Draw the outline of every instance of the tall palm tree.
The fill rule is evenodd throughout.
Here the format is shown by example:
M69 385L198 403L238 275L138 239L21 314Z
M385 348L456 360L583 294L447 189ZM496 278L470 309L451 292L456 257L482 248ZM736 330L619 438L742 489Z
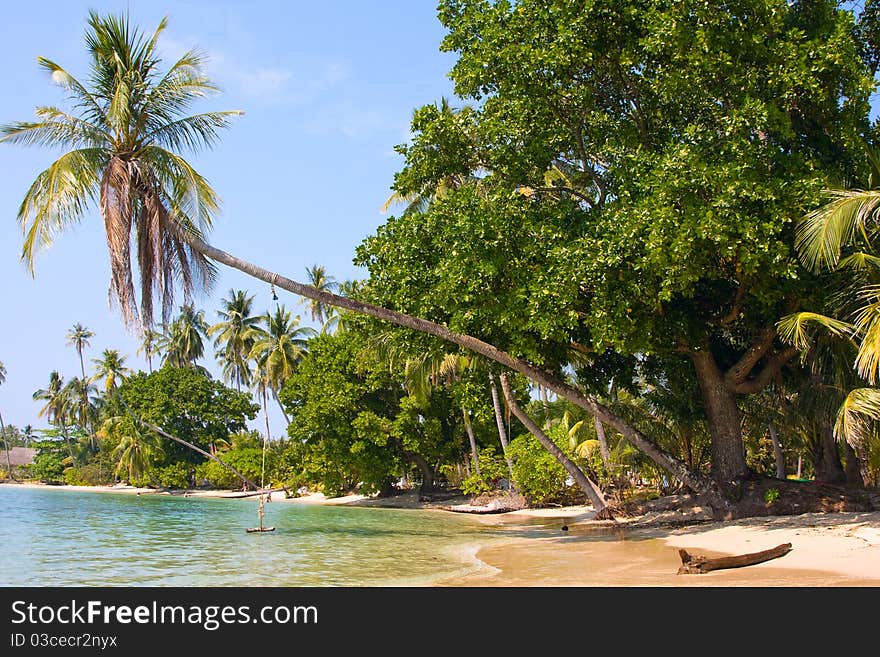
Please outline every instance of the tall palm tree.
M114 473L118 477L125 472L129 483L143 475L149 468L162 454L162 446L157 436L147 432L140 427L130 418L126 416L115 416L107 419L101 427L101 432L105 437L117 437L119 441L113 455L118 459Z
M6 436L5 425L2 418L2 412L0 412L0 433L2 433L3 437L6 456L7 468L7 475L9 478L14 480L12 469L8 440ZM6 382L6 369L4 364L0 361L0 385Z
M712 479L691 470L609 409L565 380L472 336L455 332L438 323L314 288L243 260L204 241L218 205L217 195L207 182L177 151L183 148L196 149L213 145L236 111L184 115L193 101L217 90L203 73L204 58L194 50L186 53L162 75L155 45L167 23L164 18L149 39L124 18L90 13L85 41L92 62L88 87L56 63L42 57L37 60L67 92L77 115L55 107L38 107L36 122L19 122L0 127L1 142L52 147L67 151L38 176L26 193L17 217L25 235L21 258L33 269L36 252L52 244L57 236L81 220L92 200L96 198L105 226L111 269L110 295L120 307L124 321L132 325L139 318L148 328L153 322L153 293L160 294L163 322L171 313L175 284L179 284L186 297L213 282L217 262L302 297L426 333L468 349L516 371L602 419L665 470L696 491L710 495L720 507L727 504ZM139 311L135 298L130 243L137 243L137 263L141 290Z
M83 380L86 378L84 365L83 352L84 348L90 346L89 340L96 335L78 322L67 332L67 345L75 347L79 357L81 366L81 375Z
M326 292L332 292L337 289L338 285L336 281L332 276L327 276L325 267L315 264L313 266L306 268L307 279L310 285L319 291ZM311 298L304 298L302 302L307 304L309 308L311 319L319 324L323 326L328 318L329 314L329 306L319 299Z
M167 331L160 339L160 344L164 352L163 362L175 367L197 367L197 361L204 356L204 341L207 337L208 327L204 317L204 311L196 311L190 304L183 304L180 309L180 314L168 327Z
M27 423L22 429L22 435L25 441L26 446L30 446L35 439L36 441L36 435L35 435L33 426Z
M67 424L72 404L70 389L65 386L63 378L57 371L51 371L48 388L36 390L33 394L33 400L38 401L43 401L44 405L38 413L38 417L46 417L49 422L60 429L68 448L70 458L72 463L76 462L67 428Z
M121 355L118 350L112 349L105 349L102 353L101 358L93 359L92 360L96 367L95 373L92 377L91 381L103 381L103 386L105 394L109 395L115 391L120 383L127 377L131 370L124 365L126 357Z
M89 379L82 379L78 377L72 377L65 385L67 392L71 399L79 400L79 403L74 405L70 410L69 419L77 425L80 429L89 433L90 444L92 451L96 451L96 446L94 433L90 431L90 427L94 426L94 422L96 413L94 408L90 401L90 395L94 393L96 389ZM82 400L85 400L84 405Z
M264 398L267 391L271 391L288 423L289 419L278 397L278 392L292 375L303 356L307 353L308 339L317 333L312 328L300 326L300 316L293 316L283 305L278 305L274 313L268 312L261 318L264 325L249 329L244 336L253 341L249 356L256 364L262 380L261 384Z
M67 344L75 348L79 357L81 368L81 382L86 383L86 378L83 354L84 348L91 345L89 341L96 334L79 323L75 323L71 329L67 332ZM88 419L89 415L87 411L88 403L88 394L86 385L81 385L80 404L79 415L80 419ZM87 425L81 425L83 429L89 432L92 446L94 447L94 433L92 425L90 421Z
M160 346L162 334L151 328L144 328L142 332L141 341L136 354L142 354L146 357L148 366L148 372L152 373L153 369L152 364L152 356L161 355Z
M204 56L195 50L188 51L163 74L155 46L168 21L164 18L150 37L130 25L127 15L102 17L91 10L85 39L91 61L88 81L84 84L56 63L40 56L38 62L65 91L77 115L53 106L37 107L36 120L2 126L3 142L63 148L66 152L39 175L20 206L18 218L25 233L22 258L32 269L35 252L51 243L58 231L79 222L91 201L98 198L107 236L111 269L110 292L129 326L141 319L149 326L152 322L154 296L159 295L163 320L170 316L175 282L180 283L186 297L212 283L216 267L187 243L186 235L198 236L211 225L219 200L207 182L176 151L182 147L194 149L211 145L236 111L184 114L192 102L217 91L202 72ZM131 261L132 232L140 274L140 318Z
M251 314L254 295L249 295L243 290L230 290L228 299L222 299L223 308L216 313L221 320L208 328L208 336L214 336L214 344L217 349L215 355L223 370L224 378L235 385L239 393L243 387L251 384L251 374L249 354L253 345L253 337L247 337L248 331L255 328L260 318Z

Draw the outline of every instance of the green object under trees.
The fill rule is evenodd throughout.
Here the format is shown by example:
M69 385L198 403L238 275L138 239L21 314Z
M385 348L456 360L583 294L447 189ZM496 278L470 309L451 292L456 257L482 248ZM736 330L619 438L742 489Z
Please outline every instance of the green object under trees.
M451 73L458 95L479 103L466 143L441 126L450 116L434 112L417 130L394 188L402 196L425 190L453 175L466 182L420 213L392 219L359 249L358 263L370 267L369 289L375 302L438 321L559 372L576 344L590 353L617 352L690 362L710 429L712 477L724 490L747 476L738 398L758 391L795 361L796 351L778 341L774 323L784 314L809 302L817 279L798 263L793 232L799 218L822 202L823 186L862 168L860 136L869 130L869 97L876 84L851 14L831 2L791 3L777 0L724 3L531 1L491 3L474 0L444 0L438 14L449 31L442 48L459 55Z

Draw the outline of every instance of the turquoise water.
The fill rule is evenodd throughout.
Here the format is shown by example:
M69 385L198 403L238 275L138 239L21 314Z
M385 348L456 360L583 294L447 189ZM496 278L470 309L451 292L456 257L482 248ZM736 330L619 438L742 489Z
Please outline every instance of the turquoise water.
M492 539L493 530L473 518L445 512L307 505L276 501L266 505L265 526L275 526L277 531L250 535L244 529L257 525L257 499L225 499L23 488L0 485L0 586L371 586L420 585L476 568L472 547Z

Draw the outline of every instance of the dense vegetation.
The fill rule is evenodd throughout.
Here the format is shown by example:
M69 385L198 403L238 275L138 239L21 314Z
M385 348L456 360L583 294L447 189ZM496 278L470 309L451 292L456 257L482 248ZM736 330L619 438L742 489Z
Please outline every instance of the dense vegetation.
M85 112L80 121L44 107L36 122L5 125L2 141L73 149L40 175L20 208L26 262L65 225L76 223L95 194L117 202L102 204L112 265L111 292L128 320L144 322L144 353L163 362L155 372L130 374L118 352L104 351L93 374L64 380L57 372L36 396L53 428L33 470L42 478L80 482L125 480L166 486L251 484L386 493L416 483L427 496L438 484L482 494L511 484L535 504L587 499L598 507L633 495L688 491L707 495L715 509L729 511L756 477L798 478L860 491L880 482L880 396L874 387L880 362L875 241L878 169L870 99L876 87L878 12L872 1L856 13L839 2L754 0L726 3L442 0L437 13L448 33L440 47L459 56L450 74L458 99L417 108L388 206L401 208L353 254L369 276L340 286L319 266L308 269L308 286L274 275L205 243L217 194L174 151L185 145L211 145L230 113L178 118L206 84L196 54L163 78L148 42L119 40L125 19L90 17L94 88L89 92L57 64L41 60ZM190 305L171 318L172 281L189 293L210 282L215 260L307 297L320 333L302 327L283 307L255 317L247 292L231 290L213 326ZM252 390L261 405L280 404L288 424L283 436L244 430L259 409L242 390ZM198 366L211 336L227 388ZM144 248L138 260L141 294L138 307L128 243L133 234ZM77 324L68 338L82 356L91 333ZM162 331L153 330L153 295L161 296ZM17 428L6 428L7 443L21 442Z

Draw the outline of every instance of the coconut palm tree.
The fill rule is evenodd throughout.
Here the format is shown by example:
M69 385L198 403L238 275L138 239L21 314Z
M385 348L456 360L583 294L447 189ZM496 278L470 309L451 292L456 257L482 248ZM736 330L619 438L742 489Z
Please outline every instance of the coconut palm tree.
M310 285L319 291L328 292L332 292L337 289L338 285L336 281L332 276L328 276L324 267L320 265L314 264L313 266L306 268L307 279ZM311 319L321 325L324 325L329 316L329 307L319 299L312 299L304 298L302 302L307 304L309 308Z
M245 337L249 330L255 328L260 318L251 314L254 295L248 295L244 290L231 290L228 298L221 299L224 308L216 312L221 321L209 327L207 332L209 336L214 336L214 344L217 349L215 356L222 367L225 380L234 384L239 392L251 383L251 374L249 354L253 346L253 338Z
M124 365L126 357L121 355L118 350L112 349L105 349L102 353L101 358L93 359L92 360L96 367L96 373L92 376L91 381L103 381L103 386L105 394L109 395L115 391L120 383L127 377L131 370Z
M868 435L868 420L880 420L880 355L880 258L874 255L880 240L880 151L867 143L864 149L870 172L865 189L833 189L828 191L830 201L806 215L798 227L796 244L803 263L814 271L832 271L842 275L839 291L832 301L830 310L835 316L812 312L801 312L786 316L779 323L779 337L800 348L805 355L814 348L815 340L811 326L821 326L830 334L851 343L856 349L854 369L869 386L852 388L840 408L834 431L836 435L853 442Z
M29 424L25 424L21 431L25 442L25 445L29 447L36 439L33 426Z
M46 389L39 389L33 393L33 400L38 401L43 401L44 405L38 413L38 417L46 417L49 422L60 429L63 437L67 444L70 458L72 463L76 461L67 428L67 424L71 407L76 404L71 398L70 389L65 386L63 378L57 371L51 371L49 383Z
M144 328L142 332L141 342L136 353L142 354L146 357L148 366L148 372L152 374L152 357L161 354L160 345L162 335L158 332L151 328Z
M204 311L196 311L190 304L185 304L180 307L180 314L168 327L167 332L163 334L159 341L160 346L164 351L163 363L176 367L197 367L197 361L204 356L204 341L207 337L208 328L204 315Z
M303 356L307 353L308 338L317 334L312 328L300 326L300 316L293 316L281 304L273 313L267 312L262 318L263 325L249 329L245 334L246 339L254 341L248 356L256 362L261 381L259 385L264 396L271 391L289 425L289 419L278 397L278 392L292 375Z
M94 333L79 323L75 323L71 329L67 332L67 344L75 348L79 357L81 368L81 382L86 383L86 378L84 364L83 351L85 347L90 346L89 340L94 337ZM79 415L80 419L88 419L89 415L87 411L88 401L87 385L81 385L80 404ZM90 438L93 449L94 447L94 433L91 421L87 424L81 425L84 429L90 433Z
M184 115L193 101L217 90L203 73L204 58L196 51L188 51L163 74L155 46L167 23L165 18L148 38L124 17L101 16L90 11L85 41L92 62L88 84L83 84L61 66L42 57L37 61L68 94L75 114L56 107L38 107L36 121L14 123L0 127L0 142L51 147L65 152L30 185L17 215L25 236L21 258L32 270L37 252L51 245L56 237L79 222L95 198L104 221L111 268L110 294L129 326L140 320L147 328L153 324L154 294L160 295L163 322L171 313L175 287L181 287L187 300L197 289L211 286L217 262L300 296L426 333L472 351L516 371L593 414L626 436L629 441L671 474L696 491L710 495L720 508L727 505L715 482L701 473L691 470L592 397L545 370L474 337L457 333L438 323L318 289L262 268L209 244L204 238L218 207L218 197L206 180L177 152L181 149L195 150L213 145L236 111ZM131 243L137 244L137 265L140 284L140 309L135 298Z
M6 438L5 426L3 422L2 413L0 413L0 432L3 435L7 466L7 475L9 478L14 480L12 469L9 446L7 436ZM6 369L4 364L0 361L0 385L6 382Z
M162 446L157 436L146 431L137 425L131 418L124 416L115 416L107 419L101 427L102 437L118 438L118 444L112 455L118 459L114 473L118 477L125 472L129 483L142 476L161 455L163 451Z
M90 402L90 396L97 390L90 380L73 377L64 385L71 399L80 401L72 407L68 418L82 430L89 433L89 443L92 451L96 451L96 445L93 432L88 431L90 427L94 426L95 414L95 408ZM83 398L86 404L82 403Z
M184 115L191 102L217 91L201 71L204 58L198 51L187 51L167 72L160 72L156 44L168 21L162 19L154 33L148 36L130 25L127 17L103 16L91 11L85 38L92 65L87 83L83 83L53 61L41 57L37 61L66 92L77 115L52 106L38 107L35 121L14 123L0 128L4 142L61 148L67 151L38 176L21 205L18 218L25 235L21 258L32 268L35 252L51 243L58 231L78 223L93 199L98 199L107 234L111 269L110 293L129 325L136 325L139 318L131 260L132 233L140 272L140 318L149 326L152 322L154 296L159 295L163 320L171 314L175 281L181 285L186 296L212 283L215 266L187 243L186 235L199 236L210 224L218 205L216 195L208 184L176 151L181 147L196 148L211 145L236 111Z

